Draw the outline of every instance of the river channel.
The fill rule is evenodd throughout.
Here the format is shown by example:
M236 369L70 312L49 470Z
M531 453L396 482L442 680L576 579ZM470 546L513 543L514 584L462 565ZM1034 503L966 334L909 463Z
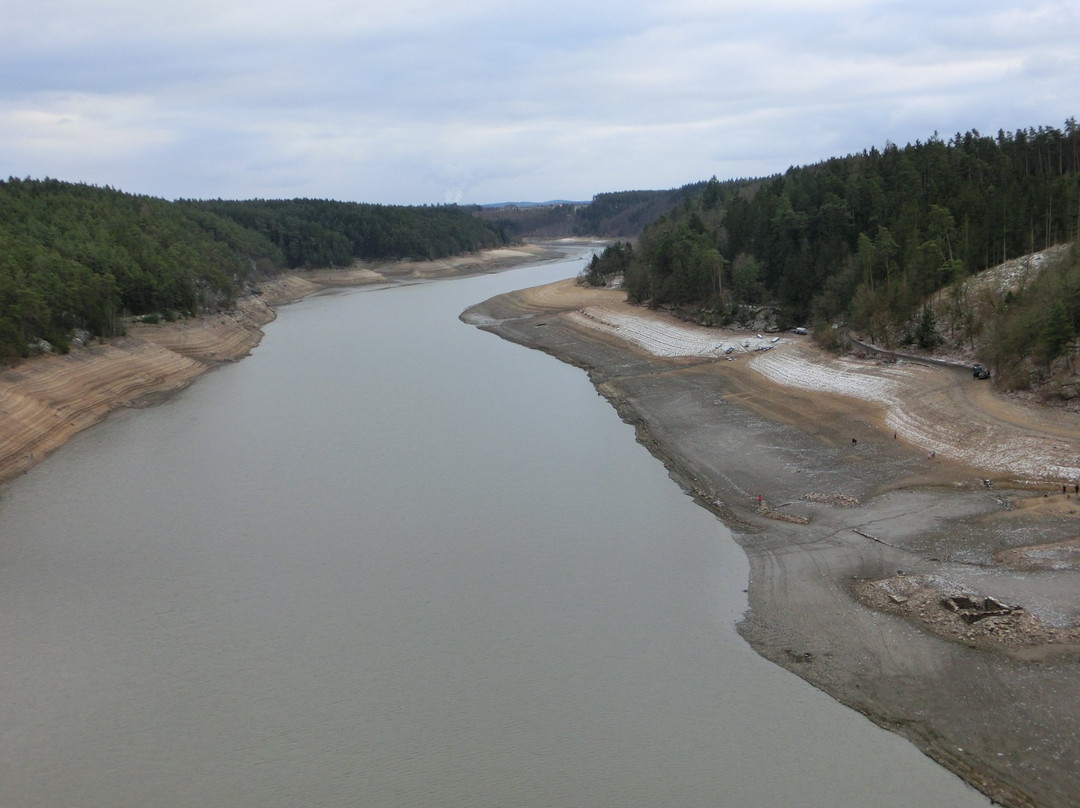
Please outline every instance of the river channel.
M85 808L365 806L540 807L711 806L987 806L988 801L910 746L756 655L734 630L746 606L747 562L725 527L681 492L579 370L459 322L462 309L498 293L575 275L584 261L577 259L488 276L324 294L283 308L250 358L216 370L158 407L122 412L84 433L0 494L0 805Z

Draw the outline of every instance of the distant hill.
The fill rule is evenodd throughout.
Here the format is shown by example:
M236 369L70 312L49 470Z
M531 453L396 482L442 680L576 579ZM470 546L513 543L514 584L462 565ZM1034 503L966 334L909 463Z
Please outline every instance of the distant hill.
M589 203L585 201L557 200L551 200L544 202L512 202L490 203L482 204L477 207L484 209L519 208L553 207L567 205L585 205Z
M478 215L501 228L513 238L532 237L549 238L579 236L590 236L633 239L637 237L647 225L704 192L708 183L703 181L686 185L676 189L628 191L597 194L590 202L557 202L525 205L521 204L477 207ZM734 181L720 184L727 191L731 192L750 181Z

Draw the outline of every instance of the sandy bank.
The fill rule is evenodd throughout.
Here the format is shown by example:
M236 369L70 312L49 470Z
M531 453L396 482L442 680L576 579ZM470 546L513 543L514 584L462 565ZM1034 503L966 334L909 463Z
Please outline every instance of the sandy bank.
M621 292L586 290L568 282L493 298L463 314L464 320L587 369L593 382L691 495L726 521L751 560L750 609L739 629L756 650L881 724L910 738L925 752L1006 806L1068 806L1080 804L1080 648L1077 644L1080 580L1076 538L1080 533L1080 501L1072 487L1080 473L1080 418L999 398L969 374L942 368L831 358L797 335L737 334L688 326L664 314L627 306Z
M26 471L81 430L100 421L118 407L144 406L184 387L198 375L218 365L247 356L263 337L262 327L275 318L275 307L330 288L493 272L513 266L561 257L569 247L555 241L487 251L438 261L360 263L345 269L287 273L261 285L256 293L242 299L232 311L177 322L152 324L131 323L126 336L66 354L30 359L0 373L0 482Z

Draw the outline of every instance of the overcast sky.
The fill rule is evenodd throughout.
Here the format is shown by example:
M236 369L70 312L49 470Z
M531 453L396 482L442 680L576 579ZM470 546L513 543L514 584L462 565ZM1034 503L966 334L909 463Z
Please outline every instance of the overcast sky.
M1042 125L1058 127L1080 112L1080 1L1068 0L378 0L0 0L0 177L52 177L170 198L323 198L403 204L476 203L588 198L605 191L672 188L694 181L767 175L832 156L975 129L988 134Z

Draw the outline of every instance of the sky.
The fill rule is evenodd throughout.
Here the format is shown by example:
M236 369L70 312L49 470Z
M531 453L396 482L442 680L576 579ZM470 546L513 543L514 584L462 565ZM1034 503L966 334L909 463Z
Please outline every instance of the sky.
M1080 110L1080 2L1072 0L354 0L0 0L0 177L50 177L168 198L317 198L393 204L490 203L512 201L585 200L606 191L671 188L704 180L766 176L835 156L975 130L987 134L1041 126L1061 127Z

